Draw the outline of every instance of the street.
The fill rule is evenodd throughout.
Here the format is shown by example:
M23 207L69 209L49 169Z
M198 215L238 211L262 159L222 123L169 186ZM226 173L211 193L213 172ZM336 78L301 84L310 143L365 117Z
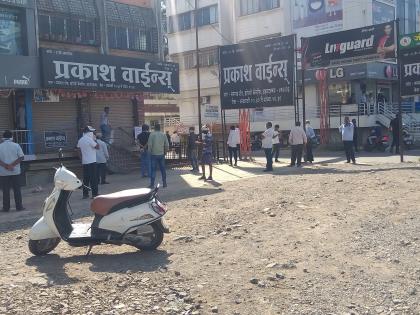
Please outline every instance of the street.
M412 162L399 164L390 157L360 158L360 165L346 165L340 157L326 157L322 163L300 169L287 168L285 155L274 173L262 175L261 158L255 163L240 163L242 167L235 169L225 165L218 165L214 175L217 183L201 183L185 169L169 171L169 188L160 192L163 200L168 202L169 211L165 219L172 230L156 252L140 252L129 246L96 246L89 257L85 257L86 248L71 248L63 242L48 256L33 257L26 246L28 229L38 216L42 200L49 192L47 188L39 193L25 192L26 206L30 211L0 215L0 296L0 314L293 314L419 314L420 249L418 208L420 197L418 193L420 164L417 155L407 159ZM107 192L148 184L134 175L110 176L111 185L106 185ZM74 216L87 221L88 201L81 201L81 193L76 192L71 199Z

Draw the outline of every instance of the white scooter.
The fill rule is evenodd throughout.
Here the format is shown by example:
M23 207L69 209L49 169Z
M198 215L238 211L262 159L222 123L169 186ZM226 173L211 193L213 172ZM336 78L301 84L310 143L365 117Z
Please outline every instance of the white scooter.
M63 166L56 170L54 178L54 189L44 202L43 207L43 217L37 221L31 229L29 235L29 249L35 255L46 255L55 248L62 239L72 246L89 246L88 256L93 246L103 244L113 244L118 245L127 244L142 250L155 250L162 243L164 233L169 233L168 228L164 226L163 217L167 210L166 205L161 202L157 195L159 187L153 189L136 189L126 190L106 195L100 195L91 202L91 210L95 215L92 224L78 223L72 223L67 207L71 193L82 186L82 182L78 179L76 175Z

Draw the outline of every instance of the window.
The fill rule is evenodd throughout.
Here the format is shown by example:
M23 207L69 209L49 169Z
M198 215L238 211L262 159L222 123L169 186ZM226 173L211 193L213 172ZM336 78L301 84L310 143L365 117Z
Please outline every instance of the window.
M23 44L22 21L22 17L20 11L4 8L0 8L0 54L13 55L23 55Z
M263 11L269 10L280 7L280 0L239 0L240 2L240 15L247 15Z
M150 34L148 31L139 29L134 29L126 27L116 26L109 26L108 29L109 47L112 49L133 50L138 51L151 51Z
M191 17L192 12L187 12L185 13L184 13L169 17L169 22L170 32L177 32L185 30L191 29L192 26Z
M218 51L219 50L215 49L213 50L203 51L199 53L200 67L207 67L215 65L217 65L219 61L218 58ZM173 61L179 63L181 69L192 69L196 67L196 53L194 52L190 52L182 55L179 55L175 57L173 57Z
M46 40L84 44L93 45L96 43L95 38L96 37L95 30L95 22L86 20L71 18L60 16L52 16L44 14L40 14L38 19L39 21L39 28L40 38Z
M218 18L217 5L213 5L215 6L204 7L206 8L200 8L197 13L197 22L199 26L207 25L216 23L218 22Z
M348 104L352 104L354 100L353 99L354 97L351 90L351 84L348 82L339 82L341 83L331 84L329 86L329 102L331 105Z

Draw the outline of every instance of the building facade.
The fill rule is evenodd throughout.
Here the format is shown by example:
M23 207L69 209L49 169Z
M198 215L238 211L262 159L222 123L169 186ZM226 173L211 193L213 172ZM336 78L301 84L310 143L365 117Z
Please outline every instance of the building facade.
M14 130L15 137L22 145L29 159L44 159L56 155L57 146L73 152L81 129L88 123L99 129L100 125L100 116L105 106L110 106L110 119L112 127L119 136L131 135L133 127L145 122L145 98L149 98L140 86L131 83L138 83L134 66L143 65L146 70L152 65L159 65L163 58L162 44L163 38L161 27L161 2L153 0L54 0L1 0L0 5L0 67L4 73L0 82L0 130L9 129ZM111 78L118 67L133 65L123 78ZM153 81L163 82L164 78L154 76ZM150 92L156 92L147 79Z
M202 103L218 106L220 111L217 45L239 43L281 35L296 34L299 47L301 37L307 37L383 23L393 20L398 16L401 20L401 32L418 30L418 14L419 0L403 0L399 1L389 0L351 0L317 1L297 0L291 1L269 0L258 0L210 1L198 1L199 6L198 11ZM366 65L352 65L330 69L328 73L328 87L330 114L330 128L336 128L345 114L358 117L361 128L375 125L379 119L372 115L376 110L378 93L382 93L389 104L397 101L396 65L391 63L374 62ZM187 125L197 125L198 117L198 106L196 80L194 5L193 1L181 0L168 1L169 41L169 52L172 59L180 63L181 93L178 99L182 122ZM266 121L270 120L280 124L284 130L290 129L294 123L295 110L293 106L284 106L252 111L251 131L262 131ZM308 71L305 82L306 117L311 120L315 128L319 128L320 105L318 84L314 77L314 72ZM228 110L226 114L227 123L238 123L238 111ZM217 118L206 118L206 105L202 105L203 121L221 120ZM210 15L202 26L200 14L208 11ZM415 109L413 100L410 104L406 104L406 111ZM298 110L300 118L302 114L302 105L300 100ZM219 14L211 14L210 7ZM300 71L298 71L298 81L301 81ZM363 108L359 109L360 103L364 103Z

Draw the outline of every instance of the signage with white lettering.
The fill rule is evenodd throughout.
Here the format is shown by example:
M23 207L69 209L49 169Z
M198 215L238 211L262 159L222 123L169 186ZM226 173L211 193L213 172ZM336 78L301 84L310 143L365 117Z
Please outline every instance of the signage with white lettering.
M233 45L223 46L220 49L221 102L223 109L230 109L280 106L293 105L294 85L294 61L295 53L294 36L280 37Z
M81 53L46 49L41 49L41 56L44 87L49 88L85 89L94 90L123 90L152 92L176 94L179 93L179 69L178 64L165 62L155 62L139 59L112 56Z
M66 132L60 131L45 131L44 134L44 140L45 148L62 148L67 146L67 139Z
M402 71L401 82L401 96L411 96L420 95L420 53L419 49L415 48L404 50L401 51L401 67Z
M0 67L1 71L0 80L0 88L40 88L39 67L39 60L37 57L29 56L15 56L3 55L0 59Z
M394 61L396 57L396 46L395 23L393 20L392 22L339 32L312 37L304 39L302 49L306 68L310 68L336 66L346 64L355 64L388 59Z

